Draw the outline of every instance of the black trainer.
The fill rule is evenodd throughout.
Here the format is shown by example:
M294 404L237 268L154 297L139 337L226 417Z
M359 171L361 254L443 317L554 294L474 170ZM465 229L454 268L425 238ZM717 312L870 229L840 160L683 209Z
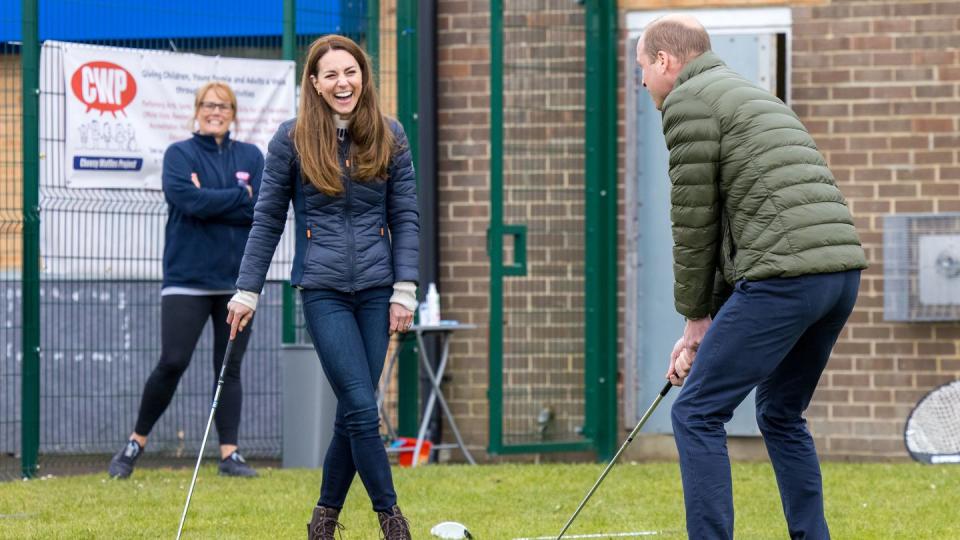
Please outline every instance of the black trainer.
M230 456L220 461L219 468L219 474L224 476L245 477L255 477L259 475L254 469L247 464L245 460L238 452L234 451Z
M132 474L136 460L142 455L143 449L137 441L130 439L124 446L112 459L108 468L108 472L111 477L119 479L126 479Z

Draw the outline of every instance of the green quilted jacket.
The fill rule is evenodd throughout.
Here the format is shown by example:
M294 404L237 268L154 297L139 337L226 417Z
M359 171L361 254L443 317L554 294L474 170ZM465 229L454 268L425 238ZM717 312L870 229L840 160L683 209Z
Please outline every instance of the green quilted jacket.
M663 128L669 155L676 310L686 318L698 319L716 311L737 279L759 280L866 268L866 260L846 202L815 143L794 112L774 96L730 70L713 52L707 52L685 66L663 105Z

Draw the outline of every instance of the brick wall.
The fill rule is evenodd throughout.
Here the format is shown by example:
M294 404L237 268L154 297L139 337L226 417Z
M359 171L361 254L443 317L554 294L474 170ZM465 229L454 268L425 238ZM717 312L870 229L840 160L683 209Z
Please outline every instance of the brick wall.
M503 186L504 223L527 225L527 275L504 279L503 428L505 444L579 439L577 431L584 423L584 309L584 160L585 100L583 8L564 0L523 0L504 3ZM489 5L484 2L441 2L439 12L439 87L441 277L444 317L480 323L485 329L456 339L450 382L451 405L472 446L482 451L488 442L487 424L489 277L486 232L490 220L489 157ZM536 418L548 410L552 419L542 433ZM505 263L513 260L511 237L505 237Z
M960 377L960 325L888 323L883 320L882 216L892 212L960 212L960 3L945 0L928 2L864 1L825 2L793 8L792 105L811 130L849 200L871 264L864 277L858 305L837 346L808 415L821 453L832 458L903 458L902 425L914 402L933 386ZM484 325L488 322L488 262L484 235L489 221L488 2L477 0L444 0L439 3L439 86L441 282L445 316ZM456 339L449 386L452 406L472 448L481 450L487 445L487 331L479 330ZM620 4L635 9L644 3L639 0ZM623 106L623 77L621 73L619 99ZM657 8L679 5L658 0ZM745 5L716 1L712 5ZM619 171L623 179L622 150Z
M488 377L489 264L486 249L486 231L489 221L489 3L477 0L446 0L438 2L437 20L438 102L438 137L440 288L443 318L478 324L480 329L460 334L451 344L452 360L447 372L450 378L445 394L468 445L482 457L488 441L487 406L486 394Z
M934 386L960 377L960 359L957 348L960 326L953 323L890 323L883 320L883 286L882 218L889 213L960 211L960 52L960 3L945 0L934 2L839 2L794 9L793 74L793 106L815 137L851 205L871 267L864 273L858 305L832 357L808 416L821 453L839 458L903 457L902 424L915 402Z

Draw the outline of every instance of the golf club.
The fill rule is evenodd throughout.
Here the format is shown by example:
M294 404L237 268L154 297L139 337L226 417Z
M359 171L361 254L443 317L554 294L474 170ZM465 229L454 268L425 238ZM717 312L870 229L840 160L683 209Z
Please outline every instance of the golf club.
M583 500L565 525L557 537L557 540L560 540L576 518L587 502L598 488L608 473L614 465L622 453L631 442L653 412L672 387L672 383L668 381L659 393L657 397L642 416L638 423L633 429L626 440L611 460L596 482L586 495Z
M224 382L224 378L229 359L233 350L235 339L230 339L227 345L211 407L209 416L195 467L180 522L177 534L177 540L180 540L183 528L202 459L203 454L218 403L220 395Z

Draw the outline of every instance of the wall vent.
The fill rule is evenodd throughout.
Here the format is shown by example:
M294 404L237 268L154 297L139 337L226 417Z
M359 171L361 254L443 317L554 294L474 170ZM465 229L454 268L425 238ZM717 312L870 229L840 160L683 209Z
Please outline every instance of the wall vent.
M884 319L888 321L947 321L960 320L960 213L940 213L936 214L905 214L884 216Z

